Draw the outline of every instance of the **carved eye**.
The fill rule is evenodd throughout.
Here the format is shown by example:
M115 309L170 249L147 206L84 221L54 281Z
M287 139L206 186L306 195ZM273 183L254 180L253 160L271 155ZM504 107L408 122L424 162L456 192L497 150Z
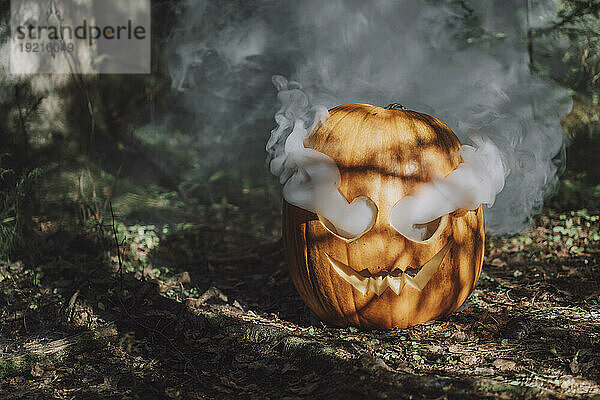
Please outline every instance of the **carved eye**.
M414 224L413 227L415 232L419 232L414 237L410 237L411 240L419 241L423 241L427 240L433 236L438 229L441 223L442 217L438 218L425 224Z
M446 215L431 220L425 223L414 223L414 219L427 220L427 213L422 212L424 205L419 203L412 198L406 198L400 201L392 208L389 219L389 223L396 231L410 240L416 242L425 242L434 236L437 232L442 230L447 225L448 216Z
M323 215L317 214L319 220L324 228L332 234L346 241L352 241L357 239L371 229L375 223L377 216L378 210L375 204L367 197L362 196L355 199L350 206L350 212L343 214L338 212L341 210L330 210L331 219L335 218L336 223L334 223Z

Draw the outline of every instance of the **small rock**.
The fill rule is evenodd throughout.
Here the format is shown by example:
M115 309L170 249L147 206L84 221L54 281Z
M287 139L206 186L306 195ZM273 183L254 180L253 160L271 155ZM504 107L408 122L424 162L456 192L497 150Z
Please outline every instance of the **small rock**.
M560 378L562 382L561 383L560 387L564 390L566 390L575 384L576 382L571 375L565 375Z
M464 342L469 340L469 338L467 334L463 331L459 330L452 335L451 338L458 342Z
M491 262L490 264L493 266L498 267L504 267L508 264L506 262L499 258L494 258Z
M575 358L570 364L570 369L573 374L577 374L578 373L580 369L578 361Z
M459 354L464 352L464 348L462 346L453 344L448 347L448 350L450 353Z
M478 362L478 358L472 355L463 355L459 357L461 361L462 362L468 365L473 365L477 363Z
M474 372L476 373L474 374L485 375L494 375L494 370L491 368L487 368L477 367Z
M514 361L503 359L496 359L493 364L495 368L496 368L502 371L508 371L513 370L516 368L516 364Z
M30 372L32 376L38 378L44 375L44 370L37 361L31 368Z

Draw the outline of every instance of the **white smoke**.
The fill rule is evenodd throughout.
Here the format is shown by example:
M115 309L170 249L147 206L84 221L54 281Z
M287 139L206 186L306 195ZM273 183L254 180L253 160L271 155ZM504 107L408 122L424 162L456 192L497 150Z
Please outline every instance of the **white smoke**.
M272 132L266 148L271 158L270 169L273 174L279 177L283 186L283 196L289 203L316 213L331 223L337 234L348 239L354 238L365 232L375 222L376 210L369 199L364 197L349 203L338 190L341 180L339 171L333 159L326 155L304 146L304 140L319 122L324 122L328 116L327 108L310 105L307 97L297 82L288 82L283 76L274 76L273 81L279 92L278 96L283 106L275 116L278 126Z
M499 149L488 139L481 137L472 137L475 146L463 145L461 151L462 163L446 177L441 176L433 177L432 182L423 186L415 193L402 198L393 207L389 217L391 225L405 236L418 240L422 239L425 233L425 227L418 227L459 209L474 210L482 204L492 207L497 194L504 188L505 178L510 172L503 163Z
M210 133L216 142L240 143L248 140L248 132L256 136L255 141L265 140L259 135L269 129L265 117L274 113L277 106L270 77L279 73L301 82L312 103L328 108L354 102L381 105L399 102L411 109L432 115L447 123L466 146L470 136L481 138L473 149L464 148L462 156L476 155L493 148L480 143L488 143L498 149L504 169L508 174L492 208L486 210L486 229L495 232L514 232L523 229L556 183L557 166L554 160L564 147L565 137L558 120L570 110L570 100L565 90L531 73L526 43L525 2L516 0L478 1L385 1L307 0L299 2L257 1L206 2L187 0L181 16L181 29L176 29L171 42L175 57L169 62L174 84L182 92L190 107L198 111L198 129ZM537 28L550 24L555 13L554 0L532 0L530 22ZM311 121L304 120L304 128L308 129ZM439 183L436 190L447 190Z

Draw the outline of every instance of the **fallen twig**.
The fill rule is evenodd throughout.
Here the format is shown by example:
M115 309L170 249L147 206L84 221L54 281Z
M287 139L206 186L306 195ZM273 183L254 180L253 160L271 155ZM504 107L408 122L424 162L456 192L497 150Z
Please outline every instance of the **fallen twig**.
M217 298L226 303L228 301L228 297L219 289L213 286L204 292L200 297L196 298L190 298L186 299L186 303L188 306L197 307L202 305L212 298Z
M115 217L112 206L112 202L109 202L110 210L112 218L112 229L116 246L117 252L119 268L120 284L121 293L123 288L123 267L120 246L122 243L120 245L118 238L118 234L116 226ZM126 241L124 237L123 242Z

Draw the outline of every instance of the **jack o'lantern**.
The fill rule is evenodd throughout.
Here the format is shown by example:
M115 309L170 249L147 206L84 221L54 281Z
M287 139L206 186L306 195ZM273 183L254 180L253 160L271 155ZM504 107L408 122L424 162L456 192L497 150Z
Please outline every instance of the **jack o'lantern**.
M484 223L481 205L473 210L458 209L419 226L413 226L418 235L397 230L389 220L400 200L440 176L447 176L461 164L461 143L449 127L434 117L392 105L385 108L361 104L346 104L330 110L328 119L317 127L304 139L304 145L331 158L339 170L341 180L338 189L349 203L359 198L368 200L374 210L374 220L365 231L353 237L339 230L325 217L284 202L283 209L283 235L286 257L294 284L304 301L322 319L333 325L383 329L395 327L404 328L445 316L458 309L472 291L481 273L484 249Z

